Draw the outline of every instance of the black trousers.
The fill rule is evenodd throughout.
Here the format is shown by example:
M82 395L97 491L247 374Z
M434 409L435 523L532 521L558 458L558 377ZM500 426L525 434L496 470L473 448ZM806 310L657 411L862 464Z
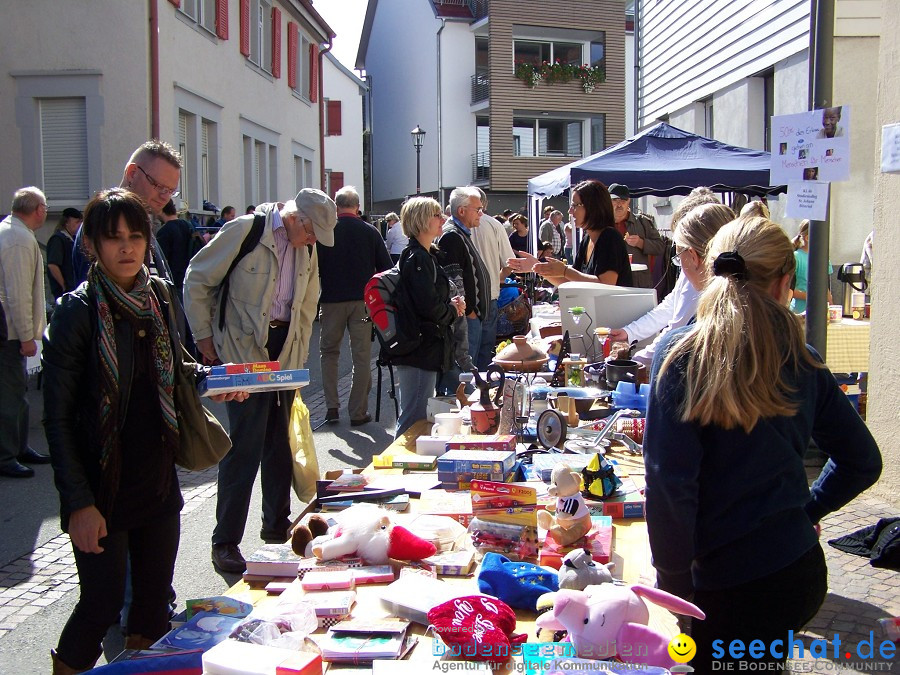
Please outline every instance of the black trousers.
M692 635L697 647L697 655L689 664L699 673L740 671L742 662L757 670L756 664L771 664L769 672L781 672L779 665L791 656L790 644L786 644L789 630L796 632L812 619L822 604L827 592L827 569L821 545L817 544L795 562L768 576L731 588L714 591L696 591L693 602L706 613L706 620L692 620ZM761 658L752 658L746 649L753 640L761 640L765 646L765 655ZM745 647L742 658L733 658L728 651L733 640L741 640ZM782 641L776 650L781 656L773 656L769 647L775 639ZM719 641L716 645L724 654L720 659L713 656L713 643Z
M245 402L226 402L232 448L219 464L216 522L212 537L212 544L240 544L247 520L254 482L261 467L262 507L262 529L274 533L283 533L286 538L290 524L290 498L293 467L288 433L291 408L295 393L292 389L272 392L254 392ZM270 359L277 360L287 337L287 327L270 328L267 347Z
M143 526L112 533L98 542L104 550L101 554L85 553L73 546L80 585L80 598L61 635L57 649L59 658L70 667L80 669L91 667L101 655L103 638L111 624L116 623L123 605L127 563L130 557L132 581L132 598L127 624L127 633L157 639L169 630L169 596L180 537L180 513L175 513Z

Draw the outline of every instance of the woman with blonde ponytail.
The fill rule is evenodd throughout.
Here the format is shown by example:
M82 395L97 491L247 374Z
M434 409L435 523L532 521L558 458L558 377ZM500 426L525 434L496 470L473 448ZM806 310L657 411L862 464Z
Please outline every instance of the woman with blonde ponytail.
M787 658L782 649L767 650L773 640L786 640L788 630L798 630L815 615L827 592L827 570L818 538L818 520L849 502L879 478L882 458L874 439L815 351L805 344L800 325L787 307L795 264L791 242L780 227L763 217L737 219L721 228L711 242L706 257L707 285L699 300L695 323L669 333L654 358L645 444L647 519L652 553L660 588L692 600L708 615L705 621L692 623L698 657L690 664L699 672L712 672L712 661L729 662L728 644L733 640L762 640L767 647L762 658L745 657L744 662L779 664ZM812 487L808 487L803 458L811 438L830 458ZM724 650L713 650L716 640L723 640Z

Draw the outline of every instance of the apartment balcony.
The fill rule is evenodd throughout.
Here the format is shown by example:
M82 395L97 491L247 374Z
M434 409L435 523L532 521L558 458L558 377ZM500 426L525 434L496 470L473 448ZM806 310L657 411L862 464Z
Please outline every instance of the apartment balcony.
M488 71L478 72L471 77L471 104L475 104L489 99L490 91L490 76Z
M472 176L473 184L486 183L490 180L490 156L489 152L480 152L472 155Z
M444 17L465 18L471 17L475 22L488 16L489 0L431 0L437 12L438 16Z

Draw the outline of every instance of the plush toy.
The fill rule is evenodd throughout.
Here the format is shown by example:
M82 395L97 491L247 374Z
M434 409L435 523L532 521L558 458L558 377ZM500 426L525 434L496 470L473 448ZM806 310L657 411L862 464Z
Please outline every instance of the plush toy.
M573 471L565 464L558 464L551 473L551 483L548 491L551 496L557 498L555 515L546 510L538 512L538 524L547 530L549 535L562 546L570 545L588 533L592 525L590 515L581 492L581 474Z
M583 590L590 585L599 585L605 583L612 583L613 579L611 570L615 563L601 564L595 563L591 553L587 550L579 548L568 553L564 558L558 572L558 584L560 589Z
M311 517L308 525L298 526L292 534L292 547L295 552L313 556L321 560L329 560L349 555L356 555L368 564L386 564L390 559L401 560L421 560L437 553L434 544L419 537L405 528L392 524L388 511L377 506L366 504L356 504L342 512L339 524L322 535L324 520L318 516Z
M645 599L673 612L704 620L705 614L693 604L664 591L639 585L629 587L605 584L591 587L586 591L563 590L556 593L552 612L544 614L537 619L537 628L555 630L565 629L579 657L602 660L617 657L626 662L669 668L676 664L668 654L669 638L648 627L649 611Z

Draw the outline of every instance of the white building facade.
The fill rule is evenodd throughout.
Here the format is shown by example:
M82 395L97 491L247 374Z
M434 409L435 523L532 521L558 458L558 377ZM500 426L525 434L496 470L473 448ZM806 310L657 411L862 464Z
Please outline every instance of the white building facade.
M185 163L180 187L184 206L192 212L202 211L204 200L220 207L231 203L241 214L246 205L292 197L300 186L321 187L322 148L320 54L334 34L306 0L155 0L149 3L102 0L68 5L65 12L56 0L36 0L16 5L16 20L0 26L0 61L3 72L0 117L12 123L3 126L5 160L0 167L0 199L22 185L36 184L46 191L52 212L71 206L81 208L96 190L119 184L125 164L135 147L155 135L180 149Z
M325 119L325 157L326 191L333 197L335 192L345 185L353 185L359 194L361 206L367 204L364 186L363 161L363 100L367 85L329 53L325 53L323 70Z

